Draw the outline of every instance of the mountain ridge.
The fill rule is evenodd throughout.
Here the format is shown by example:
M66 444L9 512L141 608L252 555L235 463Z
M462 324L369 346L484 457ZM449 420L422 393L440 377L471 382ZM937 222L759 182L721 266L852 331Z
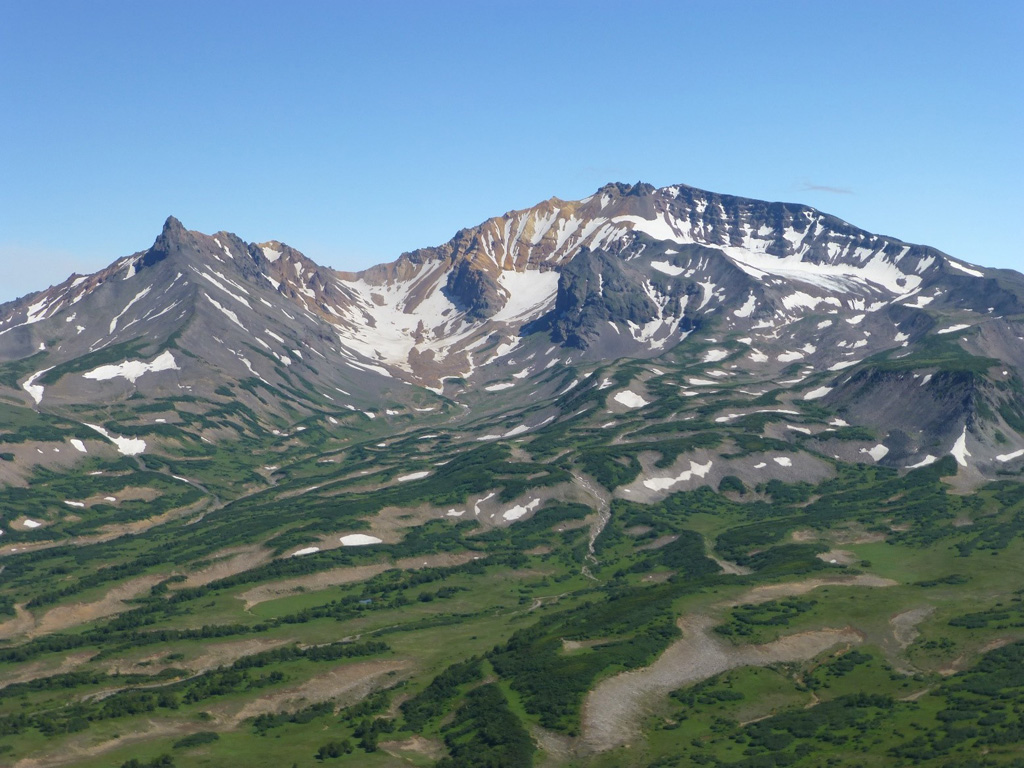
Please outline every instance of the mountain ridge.
M14 765L131 765L224 762L251 748L266 767L316 759L406 761L476 764L484 755L508 762L490 720L501 721L523 764L748 764L776 755L796 766L827 763L851 732L851 767L873 752L919 761L926 727L939 734L930 764L945 766L976 733L992 758L1018 759L1019 722L1001 718L1024 693L988 687L962 710L964 676L983 671L1014 636L1003 670L1018 668L1023 644L1016 574L1024 548L1024 275L976 267L925 247L865 233L806 207L642 185L608 185L581 202L551 199L459 231L450 241L353 274L322 267L282 241L247 242L234 234L193 232L170 216L151 247L0 308L0 671L0 753ZM862 704L879 710L854 729L847 717ZM800 731L799 746L765 732ZM467 726L481 739L466 752Z
M504 392L503 398L552 370L583 365L585 370L619 358L690 360L685 342L696 333L712 334L719 346L704 362L730 358L729 368L684 380L684 390L702 392L719 382L743 381L800 393L806 387L822 405L855 410L867 390L850 384L850 374L944 343L941 358L991 358L1024 367L1015 316L1022 313L1024 277L1011 271L976 268L931 248L872 234L807 206L754 200L687 187L612 183L577 202L552 198L460 230L445 244L403 253L394 261L351 273L322 267L279 240L249 244L232 233L194 233L170 215L153 245L88 276L78 276L0 307L0 364L12 364L16 391L34 407L78 408L128 397L167 397L179 391L219 402L218 387L235 380L249 389L231 395L255 410L294 420L342 397L359 412L379 412L384 401L408 409L434 398L453 403L475 392ZM864 408L860 423L879 429L894 427L902 454L919 459L968 424L983 438L968 412L948 405L949 426L940 428L922 409L907 408L930 426L905 421L889 425ZM985 441L1014 432L1001 416L993 420ZM996 413L1008 396L991 391L986 412Z

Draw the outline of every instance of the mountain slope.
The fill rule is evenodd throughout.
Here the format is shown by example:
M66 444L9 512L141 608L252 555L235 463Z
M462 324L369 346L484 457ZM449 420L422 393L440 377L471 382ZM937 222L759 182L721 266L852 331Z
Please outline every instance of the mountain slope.
M460 231L447 244L403 254L397 261L354 274L320 266L279 241L248 245L233 234L200 235L170 218L152 248L119 260L92 276L73 276L56 287L0 307L0 356L24 401L45 409L84 407L131 397L166 398L182 395L220 403L243 402L271 429L338 405L373 415L390 405L408 410L436 395L516 388L555 368L596 365L617 358L687 357L686 339L699 331L745 348L720 375L776 387L829 391L820 403L854 416L859 424L893 431L897 455L921 461L967 427L971 436L999 448L1024 444L1013 435L1017 394L1006 388L1012 374L993 373L995 386L976 388L963 408L944 395L891 420L884 409L857 407L856 402L914 398L931 390L901 387L900 377L869 374L880 361L932 380L936 360L915 352L944 344L940 365L976 367L982 358L1004 361L1011 369L1024 364L1019 328L1024 276L964 264L936 250L869 233L806 206L750 200L685 187L609 184L582 201L549 200Z
M942 768L982 750L986 764L1015 766L1023 756L1019 664L1024 648L1020 586L1024 556L1024 276L967 265L929 248L871 234L809 208L639 184L606 186L582 202L550 200L461 231L449 242L355 274L324 268L285 244L192 232L171 217L151 248L0 308L0 755L17 768L233 764L243 755L252 768L337 761L337 765L710 765L916 763Z

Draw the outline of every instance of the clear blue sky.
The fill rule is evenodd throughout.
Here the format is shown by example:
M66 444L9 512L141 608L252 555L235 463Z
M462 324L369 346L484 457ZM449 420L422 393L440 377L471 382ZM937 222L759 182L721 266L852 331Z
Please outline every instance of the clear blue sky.
M685 183L725 193L807 203L875 232L927 244L982 265L1024 268L1021 226L1024 222L1024 2L775 1L663 2L454 1L262 2L0 0L0 302L101 267L120 256L149 247L169 213L200 231L230 230L249 241L281 239L323 264L350 270L393 259L404 250L445 242L460 227L551 197L580 198L610 180Z

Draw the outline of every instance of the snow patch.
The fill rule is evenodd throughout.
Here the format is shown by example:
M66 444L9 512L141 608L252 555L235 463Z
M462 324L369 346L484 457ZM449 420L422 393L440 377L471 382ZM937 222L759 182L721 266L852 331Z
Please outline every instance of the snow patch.
M246 328L240 322L236 313L226 308L207 294L204 293L205 298L226 316L230 320L244 331L248 332Z
M1002 463L1006 462L1011 461L1021 456L1024 456L1024 449L1021 449L1008 454L997 455L996 460Z
M170 350L166 350L150 363L145 363L138 360L128 360L115 365L104 365L83 374L83 378L98 380L107 380L117 377L122 377L134 384L140 377L147 373L169 370L180 370Z
M498 277L498 284L508 292L508 298L504 306L491 318L495 321L502 322L528 318L540 314L556 296L559 277L559 273L553 270L542 272L531 268L522 272L507 270L501 272Z
M248 308L252 307L247 300L241 296L233 292L212 276L205 272L200 272L193 268L198 274L220 290L244 305ZM227 282L244 291L246 290L221 274L221 273L216 272L217 275Z
M889 453L889 449L882 444L878 444L870 449L861 449L860 453L869 455L876 462L880 461L885 456Z
M366 534L352 534L340 537L340 541L343 546L362 546L382 543L382 539Z
M733 315L737 317L744 318L749 317L752 313L756 306L756 297L752 292L741 307L733 312Z
M41 402L45 388L41 385L34 384L36 380L54 367L52 367L37 372L33 374L23 383L22 387L33 399L37 405Z
M678 276L684 272L683 268L674 265L668 262L660 261L652 261L651 266L658 271L673 277Z
M827 369L830 371L838 371L850 367L857 365L860 361L843 361L834 364Z
M639 395L631 390L625 390L614 395L613 399L622 405L629 408L638 408L646 406L650 403Z
M706 352L702 362L707 363L717 362L724 359L729 355L729 351L718 349L711 349Z
M519 519L529 512L534 510L540 505L540 499L534 499L525 505L517 505L508 510L503 513L502 517L506 520L510 521Z
M960 466L966 467L967 463L966 458L972 455L967 449L966 445L967 429L965 424L962 434L956 441L950 452L954 457Z
M919 295L917 295L913 303L904 303L904 306L911 308L923 308L934 301L934 296L930 297Z
M137 302L146 296L150 291L152 287L147 287L141 291L132 299L128 303L120 313L111 320L108 333L111 334L115 331L119 319Z
M112 435L102 427L95 425L86 423L85 425L101 434L104 437L114 443L121 454L127 456L138 455L146 450L146 442L140 438L131 438Z
M947 263L955 269L975 277L984 277L984 273L967 267L952 260L947 258Z
M668 221L665 212L657 213L656 219L651 220L635 215L625 215L612 218L612 223L629 223L633 224L632 230L643 232L658 240L668 240L678 242L686 242Z
M805 394L803 400L813 400L822 398L832 391L833 387L825 387L823 386L810 391Z
M704 478L708 473L712 467L713 462L709 460L706 464L698 464L691 460L690 465L690 469L684 471L679 475L675 477L670 477L650 478L643 481L643 485L649 489L657 491L666 490L681 482L686 482L695 477Z

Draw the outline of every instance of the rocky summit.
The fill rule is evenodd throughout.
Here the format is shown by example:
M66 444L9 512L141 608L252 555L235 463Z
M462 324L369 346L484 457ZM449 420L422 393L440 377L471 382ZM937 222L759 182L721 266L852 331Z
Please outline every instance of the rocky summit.
M1024 446L1008 414L1018 409L1015 369L1024 364L1019 325L1024 277L1014 272L976 267L926 247L872 234L806 206L749 200L677 185L660 189L640 183L607 185L582 201L549 200L460 231L447 244L403 254L394 262L351 274L322 267L282 242L246 243L231 233L193 233L171 216L150 249L117 260L96 275L73 276L56 286L0 307L0 359L8 368L9 396L52 414L129 398L157 398L185 394L209 400L239 400L264 412L309 414L331 401L377 411L386 399L408 406L431 393L444 400L481 394L542 388L534 410L557 394L537 382L572 367L584 372L613 360L670 358L710 369L678 382L695 393L783 390L843 414L849 422L882 430L878 462L897 467L944 455L962 442L972 468L986 476L1004 469L1002 457ZM970 372L948 370L950 359L976 360Z
M554 198L459 231L450 241L356 273L331 270L281 242L248 243L233 233L200 234L169 217L151 247L0 307L0 762L22 768L247 765L629 766L1020 765L1024 699L1020 561L1024 560L1024 274L976 266L932 248L868 232L805 205L757 201L686 187L612 184L577 202Z

